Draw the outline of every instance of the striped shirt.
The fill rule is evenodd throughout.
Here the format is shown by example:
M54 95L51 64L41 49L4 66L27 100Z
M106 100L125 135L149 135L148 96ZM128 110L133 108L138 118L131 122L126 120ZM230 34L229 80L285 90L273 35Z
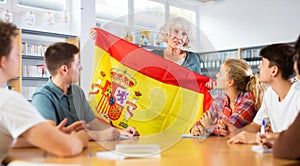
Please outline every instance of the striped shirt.
M236 127L241 128L251 123L253 120L257 112L255 109L255 98L253 93L251 92L239 92L234 102L234 110L231 109L229 96L226 94L222 94L216 97L211 106L209 110L213 118L217 118L219 120L223 120L228 121ZM214 129L213 133L218 135L218 130ZM198 121L195 125L200 125L202 124Z
M225 94L218 96L214 101L209 111L211 112L214 117L219 117L219 119L229 120L235 127L240 128L241 128L247 125L252 122L257 112L255 109L255 98L253 93L251 92L239 92L234 102L234 110L231 109L230 105L230 101L229 97ZM221 114L220 112L219 114L218 110L222 110Z

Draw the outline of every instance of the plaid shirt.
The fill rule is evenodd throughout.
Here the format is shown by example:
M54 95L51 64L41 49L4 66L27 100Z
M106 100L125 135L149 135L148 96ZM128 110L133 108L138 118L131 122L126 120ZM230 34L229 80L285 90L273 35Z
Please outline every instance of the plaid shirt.
M222 94L216 97L213 102L209 110L212 115L212 117L225 120L226 121L228 121L236 127L241 128L251 123L253 120L257 112L255 109L255 98L253 93L251 92L239 92L236 99L235 98L234 104L235 110L230 109L230 100L227 94ZM215 128L213 132L213 134L218 134L217 130ZM201 125L199 121L194 125Z
M218 119L223 119L228 121L238 128L241 128L251 123L253 120L257 112L255 109L255 98L253 93L251 92L239 92L236 99L235 98L234 104L235 110L230 109L230 100L226 93L218 96L214 101L211 106L209 111L213 116L214 117L218 117ZM222 111L217 111L220 110Z

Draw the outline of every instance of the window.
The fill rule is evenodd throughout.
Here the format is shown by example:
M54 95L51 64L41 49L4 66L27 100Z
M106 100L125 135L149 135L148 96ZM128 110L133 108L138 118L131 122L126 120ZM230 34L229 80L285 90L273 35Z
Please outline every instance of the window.
M138 27L146 29L157 29L164 24L164 12L165 12L164 8L164 4L147 0L137 0L135 1L134 2L134 24L137 28Z
M164 23L165 13L165 8L164 4L147 0L138 0L134 1L134 27L135 31L133 35L134 35L134 43L137 43L149 45L155 45L155 41L160 39L158 37L158 32L160 28Z
M66 8L66 0L50 0L52 1L46 0L18 0L17 5L20 7L34 8L38 9L51 10L49 11L63 12Z
M189 21L193 24L196 25L196 15L195 11L185 9L176 7L174 6L170 6L170 9L171 17L174 16L172 17L176 16L180 16L183 17Z
M1 5L2 4L6 4L6 0L0 0Z
M159 38L159 31L162 26L166 23L166 19L168 19L173 16L168 16L169 12L174 16L180 16L185 18L189 21L196 26L197 24L197 8L190 8L190 6L184 3L168 2L164 0L160 1L156 0L95 0L96 6L96 25L101 28L122 38L131 39L128 41L132 41L135 43L141 43L144 36L147 36L148 41L145 43L152 45L157 45ZM196 32L194 37L197 38L197 32ZM146 42L142 42L143 44Z
M125 24L128 24L128 0L96 0L96 17L101 23L100 24L106 23L111 21L118 22Z
M96 25L101 28L120 37L122 37L125 32L126 27L128 27L128 0L97 0L95 1L96 5L96 9L95 7L96 13Z

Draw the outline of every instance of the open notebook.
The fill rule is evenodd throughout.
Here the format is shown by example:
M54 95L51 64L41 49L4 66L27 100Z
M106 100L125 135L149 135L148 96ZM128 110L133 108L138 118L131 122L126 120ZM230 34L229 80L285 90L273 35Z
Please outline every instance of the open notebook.
M109 159L120 160L130 158L160 158L161 156L160 154L161 150L159 145L153 144L117 144L114 151L105 151L97 152L96 155L97 157Z

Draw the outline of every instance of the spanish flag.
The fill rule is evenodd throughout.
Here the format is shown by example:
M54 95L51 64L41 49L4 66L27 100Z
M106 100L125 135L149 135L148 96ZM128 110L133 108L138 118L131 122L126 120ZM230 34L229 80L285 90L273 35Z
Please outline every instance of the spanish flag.
M198 120L204 111L208 110L212 100L212 98L205 85L209 78L205 77L152 53L105 31L96 28L97 34L95 40L95 52L92 77L89 95L90 105L93 111L99 120L104 120L116 127L121 128L126 128L129 126L134 126L142 136L147 136L167 131L170 132L184 133L188 131L196 120Z

